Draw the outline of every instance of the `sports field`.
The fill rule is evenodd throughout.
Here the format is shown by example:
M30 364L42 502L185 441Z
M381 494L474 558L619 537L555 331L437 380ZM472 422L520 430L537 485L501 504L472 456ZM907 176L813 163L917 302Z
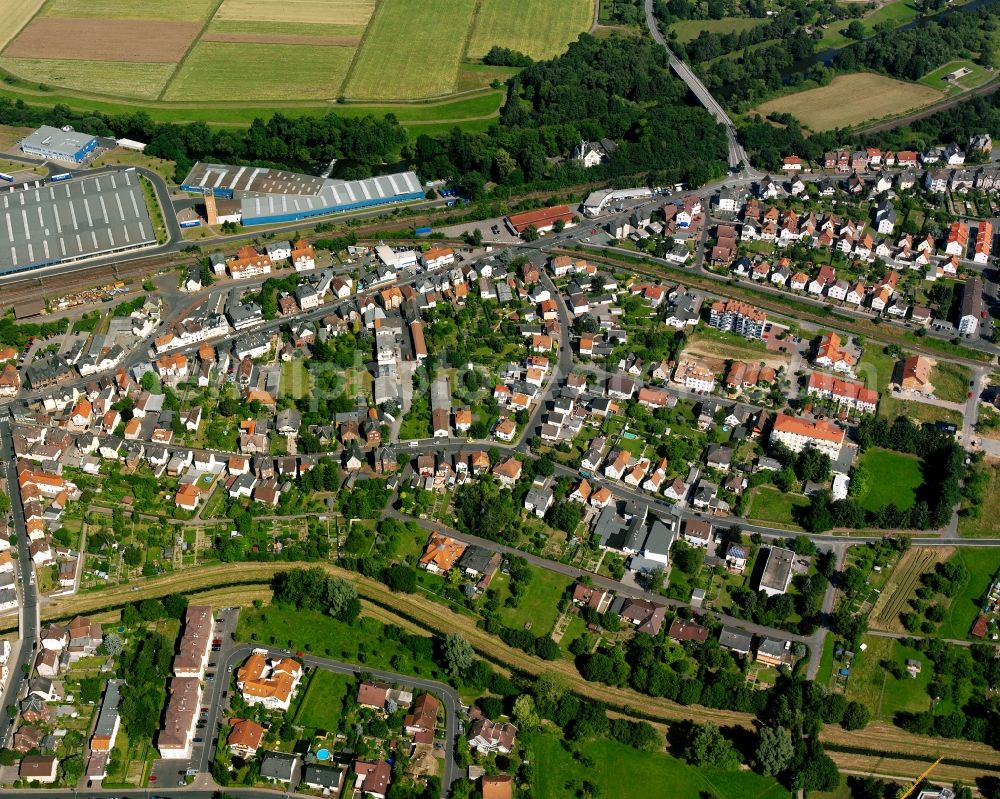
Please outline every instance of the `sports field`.
M361 104L470 97L487 93L490 83L510 77L511 69L484 67L479 61L495 44L519 50L537 59L558 55L591 24L595 0L354 0L23 0L0 1L0 68L10 73L2 94L45 105L76 99L97 110L120 112L124 108L97 108L97 103L125 105L150 111L176 109L208 112L176 116L179 121L232 122L227 105L254 104L267 110L301 114L339 99ZM465 117L444 112L427 123L448 126L465 124ZM471 126L482 128L497 111L467 119Z
M757 107L757 111L763 115L775 112L792 114L812 131L824 131L900 114L934 103L944 96L942 92L925 85L900 81L871 73L854 73L836 77L826 86L795 93L771 100Z

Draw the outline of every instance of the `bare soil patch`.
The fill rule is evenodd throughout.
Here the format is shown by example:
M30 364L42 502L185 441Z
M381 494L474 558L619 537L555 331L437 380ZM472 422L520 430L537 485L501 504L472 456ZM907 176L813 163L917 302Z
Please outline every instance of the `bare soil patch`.
M360 42L360 37L352 36L324 36L241 33L209 32L201 37L203 41L260 44L296 45L319 46L356 47Z
M197 22L173 22L146 20L125 20L37 17L22 32L4 52L9 57L149 63L176 63L182 58L202 27Z

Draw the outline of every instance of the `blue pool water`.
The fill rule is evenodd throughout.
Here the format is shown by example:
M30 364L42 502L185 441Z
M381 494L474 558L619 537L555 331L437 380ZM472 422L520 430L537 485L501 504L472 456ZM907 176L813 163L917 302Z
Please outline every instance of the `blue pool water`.
M318 760L322 761L326 761L330 758L330 754L329 750L325 748L322 748L316 752L316 756Z

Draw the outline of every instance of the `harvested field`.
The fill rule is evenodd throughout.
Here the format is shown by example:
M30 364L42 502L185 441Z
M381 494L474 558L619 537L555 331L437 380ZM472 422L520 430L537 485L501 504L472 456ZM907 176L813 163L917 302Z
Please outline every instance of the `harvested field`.
M869 618L871 628L895 632L905 632L899 618L901 612L906 608L908 599L912 596L918 584L920 575L933 569L936 564L946 561L954 553L954 548L946 547L914 547L905 552L894 569L893 573L874 606Z
M548 0L481 0L468 49L469 58L481 58L494 46L507 47L526 54L537 60L553 57L562 53L583 32L588 30L593 19L593 0L565 0L557 4Z
M375 7L375 0L337 0L336 4L325 0L287 0L277 3L272 0L225 0L216 15L215 19L303 24L316 23L358 25L365 25L371 17Z
M208 18L215 5L214 0L141 0L141 2L123 2L123 0L49 0L44 10L45 17L97 18L112 19L177 20L204 21Z
M166 100L229 100L248 83L248 76L252 76L253 97L257 100L278 100L292 97L302 99L329 99L337 96L355 50L344 47L303 48L292 45L265 44L249 46L230 42L199 42L191 52L180 68L164 94Z
M202 27L196 22L178 22L127 20L56 18L43 16L35 18L7 48L5 56L10 57L152 63L176 63L181 60Z
M0 57L0 67L18 76L26 77L35 82L85 92L144 99L156 99L176 68L174 64L154 63L112 62L58 59L37 59Z
M33 128L27 127L12 126L0 125L0 150L6 150L16 145L22 139L33 131Z
M201 37L202 42L229 42L259 44L320 46L355 47L360 43L360 36L342 36L338 37L303 35L275 35L260 33L242 33L210 32Z
M858 124L865 121L896 115L932 104L945 96L941 91L915 83L909 83L870 73L856 73L838 76L829 85L780 97L758 106L757 111L763 115L775 112L792 114L807 127L815 131L821 131ZM866 97L865 103L856 103L857 97Z
M46 0L4 0L0 10L0 52L6 46L37 13Z
M344 93L351 98L366 99L411 99L440 96L453 92L457 84L459 67L477 0L396 0L392 3L382 3L376 11L354 63ZM406 41L419 42L420 46L399 46Z

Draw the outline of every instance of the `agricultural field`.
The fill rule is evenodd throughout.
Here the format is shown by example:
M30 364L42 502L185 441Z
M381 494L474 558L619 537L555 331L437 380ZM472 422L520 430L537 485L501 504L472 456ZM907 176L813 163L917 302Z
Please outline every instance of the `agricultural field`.
M869 120L898 115L933 103L945 96L942 92L928 86L900 81L871 73L854 73L839 76L826 86L782 96L758 106L757 111L763 115L776 112L792 114L811 130L822 131L858 124ZM866 97L866 102L858 104L857 97Z
M721 34L738 33L755 27L765 21L760 19L747 17L730 17L716 20L712 19L700 20L683 20L673 23L668 30L676 34L678 42L685 43L696 39L702 31Z
M474 18L475 0L399 0L393 3L384 3L379 6L369 25L364 42L358 52L345 88L345 94L353 98L378 100L429 97L449 94L454 90L466 37Z
M580 32L588 29L593 19L593 0L568 0L555 4L548 0L480 0L467 53L469 58L481 58L494 46L507 47L526 54L537 60L553 57L566 50L569 44L577 38Z
M859 498L860 505L869 510L876 511L890 504L894 504L898 508L904 510L912 507L916 499L916 493L923 481L921 466L918 456L879 449L870 449L861 456L860 463L866 467L871 474L870 486L865 495Z
M253 75L253 95L257 100L278 100L290 96L309 99L321 99L338 94L354 53L347 47L327 46L304 48L294 45L201 41L193 50L178 71L164 95L166 100L232 100L235 86L243 83L248 75ZM262 64L281 64L281 69L260 69Z
M395 109L373 107L370 102L446 98L462 91L471 100L487 99L489 108L475 113L441 103L412 110L429 132L464 124L483 130L496 115L500 95L489 85L509 78L516 70L486 67L478 62L495 44L520 50L537 59L556 56L592 24L592 0L566 0L558 5L542 0L373 0L291 0L277 4L270 0L147 0L141 3L112 0L10 0L0 6L0 66L11 74L2 94L48 105L63 103L75 108L74 100L87 96L87 108L114 114L125 110L112 99L157 101L147 109L163 121L204 121L225 124L244 123L271 109L301 114L328 112L333 99L364 102L343 113L386 113ZM253 92L243 92L248 75L253 75ZM251 94L253 109L238 101ZM403 105L399 118L403 123L409 109ZM240 108L214 107L227 101Z
M908 602L918 586L920 575L934 570L936 564L946 562L954 553L956 549L945 547L915 547L906 551L900 558L881 594L875 604L869 617L870 628L892 632L905 632L900 621L900 614L908 609Z
M38 12L46 0L5 0L0 10L0 49L1 51Z
M174 65L162 63L112 62L87 60L10 58L3 55L0 59L0 68L19 74L29 74L32 79L47 85L54 85L86 93L95 91L122 97L152 100L159 96L174 70Z

